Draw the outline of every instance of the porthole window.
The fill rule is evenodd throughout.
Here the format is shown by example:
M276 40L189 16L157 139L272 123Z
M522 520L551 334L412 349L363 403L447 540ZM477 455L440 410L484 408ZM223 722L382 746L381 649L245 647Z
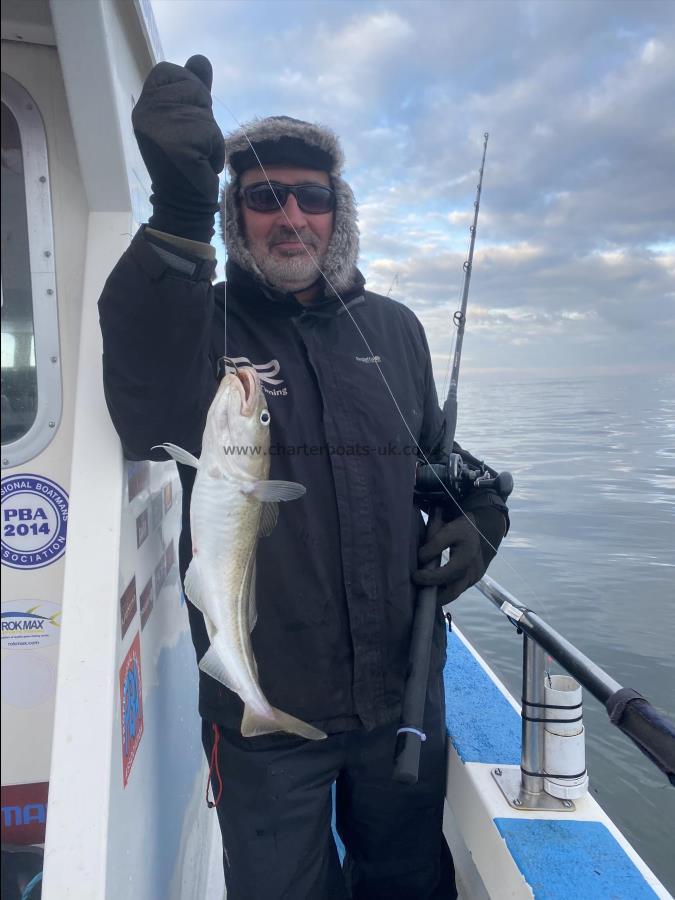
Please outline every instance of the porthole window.
M34 335L25 184L21 139L18 124L10 108L2 101L2 118L1 218L2 276L2 334L1 338L2 374L2 444L11 443L23 437L34 423L37 410L37 377L34 348Z
M46 137L42 119L33 99L17 81L2 74L1 240L2 262L1 357L1 405L2 467L15 466L33 458L46 447L56 433L61 415L61 385L53 238Z

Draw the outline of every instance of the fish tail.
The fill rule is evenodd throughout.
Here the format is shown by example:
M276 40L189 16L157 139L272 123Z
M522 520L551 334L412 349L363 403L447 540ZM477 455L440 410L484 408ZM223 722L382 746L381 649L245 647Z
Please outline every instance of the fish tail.
M327 737L325 733L299 719L271 706L268 714L264 715L255 712L250 706L246 705L241 727L241 734L245 737L250 737L282 731L297 735L309 740L321 740Z

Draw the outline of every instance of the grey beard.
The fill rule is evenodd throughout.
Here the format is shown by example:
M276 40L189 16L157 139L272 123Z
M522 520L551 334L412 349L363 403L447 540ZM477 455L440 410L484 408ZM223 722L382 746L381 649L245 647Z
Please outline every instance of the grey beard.
M305 289L314 283L321 275L320 269L323 265L324 259L316 257L312 251L311 258L306 251L284 257L276 257L266 253L262 254L257 253L255 249L250 250L259 268L270 285L278 290L292 293Z

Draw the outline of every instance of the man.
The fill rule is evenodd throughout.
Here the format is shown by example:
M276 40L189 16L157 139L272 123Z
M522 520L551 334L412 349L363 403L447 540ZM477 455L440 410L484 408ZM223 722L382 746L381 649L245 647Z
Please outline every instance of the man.
M424 331L409 308L367 291L357 267L358 232L353 194L341 176L342 154L337 138L326 129L283 116L259 120L223 139L211 111L211 68L205 57L192 57L185 68L162 62L151 71L133 115L135 132L152 181L153 215L110 274L100 301L106 399L128 459L166 457L152 446L169 441L198 454L207 410L215 391L223 356L258 367L271 416L271 477L304 483L307 496L282 508L276 530L258 544L256 590L258 621L251 637L263 691L273 705L323 730L329 737L315 742L280 733L244 739L240 733L242 704L237 696L200 671L200 712L223 840L226 884L230 900L455 897L452 864L441 831L445 775L445 733L442 670L445 658L445 627L438 605L418 784L404 786L392 780L392 763L404 685L417 582L430 578L417 572L423 524L412 497L419 446L430 456L439 444L442 426ZM482 576L509 524L503 501L488 490L465 502L465 513L448 522L434 544L420 549L421 562L450 547L450 562L434 573L441 602L449 602ZM221 209L228 252L227 284L211 285L215 257L210 244L218 201L218 174L227 160L231 176ZM183 488L182 578L190 561L189 503L195 470L178 465ZM202 615L187 603L197 658L207 650L208 640ZM348 854L342 871L330 828L333 784L337 827Z

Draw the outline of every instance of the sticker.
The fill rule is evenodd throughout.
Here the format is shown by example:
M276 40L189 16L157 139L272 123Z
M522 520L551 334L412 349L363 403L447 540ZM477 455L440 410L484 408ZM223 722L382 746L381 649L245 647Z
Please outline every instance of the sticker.
M149 535L149 521L147 508L136 518L136 526L137 548L139 548Z
M175 554L174 543L173 538L170 543L167 547L164 556L164 577L166 578L169 572L175 563Z
M167 482L163 488L163 497L164 513L168 512L172 505L172 482Z
M151 577L146 585L143 589L140 596L140 607L141 629L144 629L154 605L153 590L153 579Z
M139 494L148 487L149 481L149 462L145 461L127 461L128 500L130 502Z
M49 782L22 784L2 786L0 793L2 810L1 827L1 840L3 844L7 843L16 845L41 844L45 842L45 835Z
M165 570L165 554L163 553L155 569L154 575L155 591L155 596L158 598L164 583L166 573Z
M163 517L163 500L161 492L156 492L151 498L150 508L151 518L151 527L153 532L157 529L161 522Z
M20 709L30 709L53 700L56 687L56 667L49 659L37 652L29 653L19 651L6 653L3 658L0 669L2 679L0 688L3 702Z
M127 785L134 760L143 732L142 682L141 675L140 631L135 637L119 673L121 722L123 785Z
M1 483L2 563L13 568L24 569L36 569L49 565L61 557L65 551L68 513L68 495L59 485L49 479L30 474L22 474L3 478Z
M27 600L4 602L1 607L1 643L2 649L30 648L51 646L59 642L61 605L47 601Z
M137 601L135 575L134 577L123 593L120 599L120 609L121 635L123 639L137 611Z

